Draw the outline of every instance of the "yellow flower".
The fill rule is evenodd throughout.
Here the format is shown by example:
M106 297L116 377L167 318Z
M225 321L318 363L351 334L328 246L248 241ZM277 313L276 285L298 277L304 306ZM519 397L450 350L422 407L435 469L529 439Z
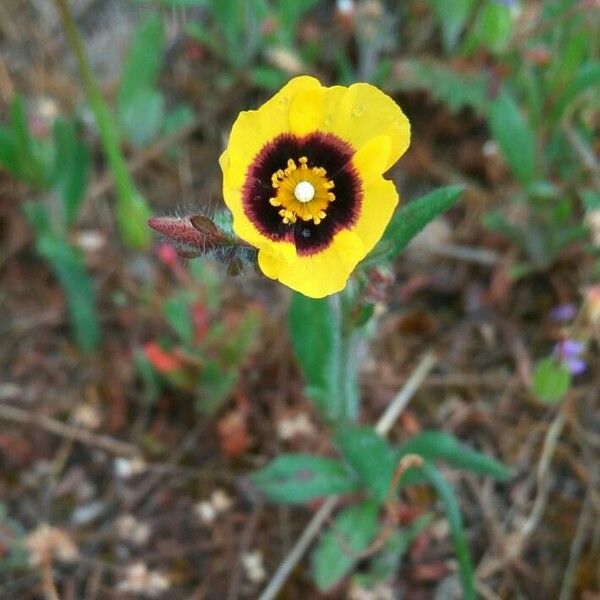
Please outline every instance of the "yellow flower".
M233 125L227 148L219 160L224 176L223 189L224 199L233 216L233 227L238 236L258 249L258 263L264 274L309 297L320 298L342 290L353 270L380 239L398 202L398 197L394 184L382 176L407 149L410 139L410 124L398 105L380 90L366 83L358 83L347 87L323 87L314 77L302 76L293 79L257 110L242 112Z

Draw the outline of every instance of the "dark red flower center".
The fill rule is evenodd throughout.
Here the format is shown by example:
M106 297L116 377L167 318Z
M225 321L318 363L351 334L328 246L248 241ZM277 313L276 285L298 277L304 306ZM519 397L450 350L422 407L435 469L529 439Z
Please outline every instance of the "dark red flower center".
M358 174L350 161L354 151L348 144L331 133L316 132L302 137L286 134L282 134L264 146L249 166L242 192L243 210L259 231L271 240L293 242L299 255L311 255L322 251L330 245L335 234L340 230L351 228L357 221L362 200L362 187Z

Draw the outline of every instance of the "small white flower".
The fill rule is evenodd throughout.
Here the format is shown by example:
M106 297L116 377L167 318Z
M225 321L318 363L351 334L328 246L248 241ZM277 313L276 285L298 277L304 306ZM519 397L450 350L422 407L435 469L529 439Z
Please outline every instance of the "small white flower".
M223 490L219 488L214 491L211 496L211 502L213 507L217 513L225 512L231 508L233 501L231 497Z
M150 571L144 563L139 562L133 564L126 568L124 579L117 586L118 590L123 592L139 594L149 597L158 597L170 588L170 583L167 577L163 574L157 571Z
M146 468L146 464L143 459L139 457L136 457L131 459L123 458L116 458L114 462L114 471L117 477L123 479L127 479L143 472Z
M34 566L50 562L54 559L64 562L71 562L77 559L79 553L75 544L69 534L65 531L47 524L41 524L25 538L25 546L29 553L30 563Z
M348 595L349 600L394 600L394 593L392 588L387 584L381 583L370 589L367 589L355 584L351 587Z
M299 436L312 436L315 432L315 428L313 424L306 413L298 413L300 414L279 419L276 425L278 436L283 440L289 440Z
M263 557L261 552L257 550L258 551L248 552L241 555L241 560L247 579L253 583L260 583L266 579L266 574L263 563Z
M75 424L88 429L95 430L101 425L101 417L99 411L95 406L88 404L82 404L77 406L73 414L73 420Z
M194 509L199 518L202 523L207 524L212 523L215 519L217 513L212 503L208 501L201 501L195 505Z
M116 526L117 534L122 540L132 542L134 545L141 546L148 542L151 534L151 529L149 525L140 521L130 514L126 514L119 517L116 522Z

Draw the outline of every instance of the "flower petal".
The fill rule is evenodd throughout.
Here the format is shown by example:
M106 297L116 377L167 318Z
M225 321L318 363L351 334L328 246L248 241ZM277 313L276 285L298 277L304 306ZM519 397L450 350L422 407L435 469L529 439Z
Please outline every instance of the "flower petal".
M369 253L382 236L394 212L399 200L397 191L393 182L379 177L370 181L363 189L363 200L358 220L351 230L361 239L365 249L365 255Z
M292 99L290 105L289 118L290 132L301 137L318 129L322 121L324 105L324 101L326 89L322 87L312 87L299 91Z
M259 266L264 274L309 297L316 298L321 298L342 290L355 266L365 255L365 248L359 237L351 231L344 230L336 234L330 246L321 252L310 256L300 256L293 262L287 263L273 255L268 249L261 249L258 256Z
M290 107L296 95L315 88L321 89L319 81L313 77L301 76L293 79L257 110L241 112L232 127L228 143L229 157L229 182L234 189L242 186L249 166L260 150L273 139L281 134L290 132Z
M240 190L235 188L230 185L230 176L228 151L224 151L218 160L223 172L223 194L225 202L232 214L233 218L233 228L237 236L246 242L258 248L265 246L272 248L271 252L286 262L294 261L296 257L296 249L294 244L290 242L274 242L262 234L255 226L245 213L242 206L242 195Z
M391 144L391 149L386 164L385 170L389 169L408 148L410 141L410 124L403 112L393 99L377 88L367 83L355 83L348 88L334 87L326 89L323 112L323 129L337 135L358 150L368 143L373 138L383 134L389 136Z

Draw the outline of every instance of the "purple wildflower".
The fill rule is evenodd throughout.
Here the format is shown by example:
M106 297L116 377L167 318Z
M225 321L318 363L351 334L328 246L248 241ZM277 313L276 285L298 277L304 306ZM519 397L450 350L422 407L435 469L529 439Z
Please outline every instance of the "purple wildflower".
M572 375L577 375L583 373L587 367L587 363L581 356L585 350L585 345L577 340L569 339L556 343L554 350L554 356L559 361L567 368Z
M556 306L551 310L550 315L553 320L560 321L570 321L576 316L577 312L577 308L574 304L570 303Z

